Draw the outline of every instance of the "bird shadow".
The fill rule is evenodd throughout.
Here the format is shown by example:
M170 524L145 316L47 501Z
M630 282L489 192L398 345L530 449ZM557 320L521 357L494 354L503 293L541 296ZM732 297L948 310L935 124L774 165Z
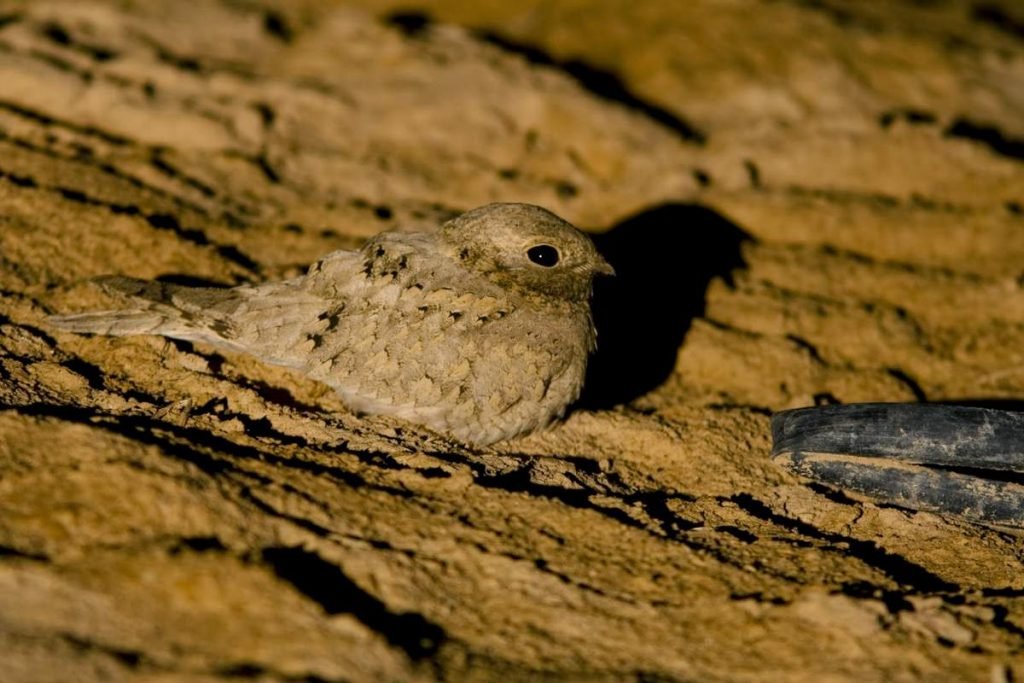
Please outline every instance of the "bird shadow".
M590 361L582 395L576 405L585 409L605 409L632 401L662 384L670 375L675 365L677 352L693 320L705 312L705 294L711 279L719 277L732 284L731 272L745 265L741 253L741 245L752 238L748 233L710 208L696 204L668 203L651 208L624 220L605 233L594 237L597 248L616 270L616 277L599 279L595 284L593 311L598 334L598 348Z

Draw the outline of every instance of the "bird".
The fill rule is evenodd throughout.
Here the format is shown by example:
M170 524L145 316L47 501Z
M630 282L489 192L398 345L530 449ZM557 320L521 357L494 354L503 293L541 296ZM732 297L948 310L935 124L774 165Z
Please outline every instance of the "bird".
M131 308L48 317L51 326L68 332L116 336L153 335L209 344L218 349L248 354L266 363L291 368L334 389L348 408L358 414L394 416L471 445L484 446L542 431L560 419L581 393L589 357L597 345L591 303L594 278L615 272L585 233L543 207L521 203L493 203L468 211L427 232L383 231L357 249L333 251L312 265L305 274L288 280L231 287L196 287L117 276L96 279L102 288L131 302Z

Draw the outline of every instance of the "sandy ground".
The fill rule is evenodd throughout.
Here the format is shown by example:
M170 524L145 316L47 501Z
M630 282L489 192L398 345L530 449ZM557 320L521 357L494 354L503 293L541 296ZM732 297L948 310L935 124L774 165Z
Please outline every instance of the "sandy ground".
M1018 3L701 0L690 2L565 1L261 2L256 0L16 2L0 1L0 677L5 681L344 681L383 680L836 681L1013 681L1024 677L1024 555L1020 535L854 498L793 476L770 462L769 414L776 409L830 402L1024 398L1024 16ZM451 214L495 199L541 203L591 231L621 276L596 292L601 345L581 408L557 429L493 449L472 451L393 420L356 418L323 386L248 358L156 338L89 338L48 330L45 315L115 305L88 281L107 272L190 283L236 284L294 275L327 251L354 246L383 228L429 229Z

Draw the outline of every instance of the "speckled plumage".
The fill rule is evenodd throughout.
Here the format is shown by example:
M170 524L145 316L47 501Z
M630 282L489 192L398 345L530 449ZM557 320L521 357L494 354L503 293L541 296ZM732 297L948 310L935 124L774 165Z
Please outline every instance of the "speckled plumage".
M142 304L135 309L52 317L53 325L70 331L117 335L150 334L203 342L254 355L265 362L291 367L334 388L354 411L401 417L470 443L487 444L536 431L560 416L580 394L589 353L596 347L589 300L593 276L612 271L585 234L543 208L524 204L491 204L463 214L432 233L382 232L358 251L335 251L311 267L306 275L288 281L228 289L194 288L122 278L105 278L104 284ZM560 260L553 266L537 265L526 253L538 244L556 247Z

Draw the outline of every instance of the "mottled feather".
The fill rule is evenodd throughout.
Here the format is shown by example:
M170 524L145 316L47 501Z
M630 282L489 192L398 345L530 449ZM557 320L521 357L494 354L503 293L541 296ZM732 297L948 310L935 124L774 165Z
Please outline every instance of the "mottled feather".
M115 277L103 279L100 284L135 301L132 309L51 317L51 324L68 331L115 335L152 334L207 343L256 356L265 362L291 367L334 388L354 411L402 417L471 443L486 444L532 432L559 418L580 393L588 356L596 344L589 301L593 276L611 271L584 234L543 208L522 204L492 204L464 214L431 233L382 232L357 251L336 251L313 265L305 275L288 281L226 289L196 288Z

